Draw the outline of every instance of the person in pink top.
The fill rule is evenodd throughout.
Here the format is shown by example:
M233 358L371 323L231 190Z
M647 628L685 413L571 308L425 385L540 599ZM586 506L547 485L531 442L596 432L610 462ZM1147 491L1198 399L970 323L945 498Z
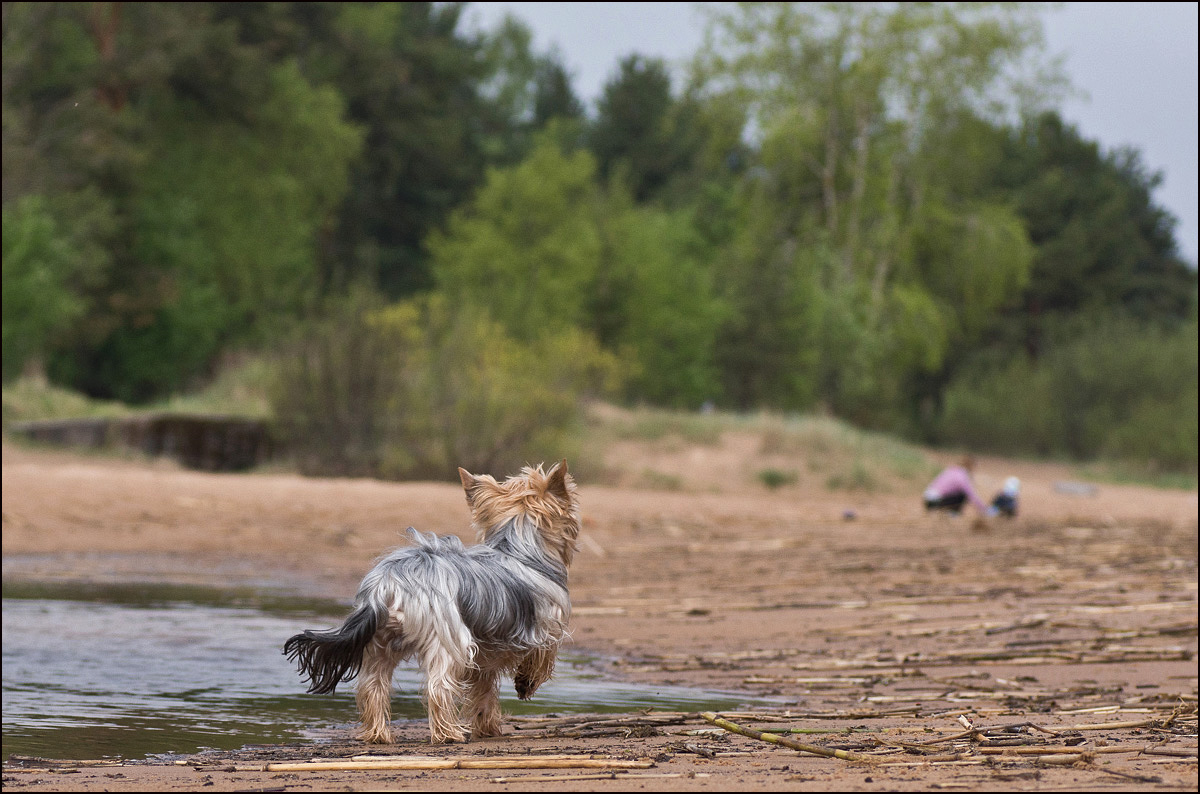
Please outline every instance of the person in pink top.
M924 503L927 510L947 510L955 514L960 513L966 501L970 501L982 517L992 517L996 511L985 504L976 493L971 476L974 466L974 459L970 456L966 456L960 465L947 467L933 480L924 492Z

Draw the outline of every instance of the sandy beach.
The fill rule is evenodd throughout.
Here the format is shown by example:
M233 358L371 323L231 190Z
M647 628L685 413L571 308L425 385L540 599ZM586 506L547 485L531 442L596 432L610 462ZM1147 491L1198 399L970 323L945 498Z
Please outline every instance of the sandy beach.
M606 675L619 681L739 691L779 705L720 715L734 724L844 754L828 758L722 729L698 711L510 717L501 737L460 745L430 746L424 721L397 721L394 746L366 746L335 730L317 742L204 753L171 764L112 758L100 764L10 758L3 771L3 787L33 791L236 790L745 790L1193 790L1197 788L1197 493L1127 485L1064 488L1071 475L1065 467L982 458L976 476L981 491L990 493L1010 474L1023 480L1021 516L975 528L970 517L927 516L915 494L885 487L869 492L831 491L816 479L773 490L743 475L746 444L732 436L713 447L664 446L617 450L646 460L603 484L578 477L585 529L571 576L573 649L613 660ZM469 537L466 506L458 484L307 478L284 472L211 475L172 464L5 445L3 449L3 578L8 582L160 582L217 586L277 585L281 592L347 601L375 555L402 542L405 527ZM679 473L668 491L636 475L641 469ZM328 769L310 765L314 759L344 763L363 755L373 767Z

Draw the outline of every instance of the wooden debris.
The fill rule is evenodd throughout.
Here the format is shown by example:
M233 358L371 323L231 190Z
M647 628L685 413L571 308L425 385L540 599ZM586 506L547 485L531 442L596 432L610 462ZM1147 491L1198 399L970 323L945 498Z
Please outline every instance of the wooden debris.
M917 743L917 746L929 746L946 742L977 738L997 733L1006 734L1012 734L1025 728L1029 728L1055 736L1059 736L1059 732L1046 729L1029 722L1022 722L995 726L973 727L966 731L948 736Z
M840 750L831 750L827 748L802 743L785 736L764 732L738 725L711 712L705 712L700 715L706 720L726 730L766 742L780 745L799 751L827 757L831 757L849 761L875 763L876 759L863 755Z
M1127 747L1115 746L1090 748L1086 750L1074 749L1068 746L1060 745L1044 746L1000 747L977 747L975 751L983 755L1004 756L1051 756L1061 754L1074 754L1079 755L1102 754L1142 753L1146 751L1145 746Z
M36 767L42 770L66 767L74 768L123 766L125 762L121 759L52 759L14 754L5 759L5 764L20 764L25 768ZM14 771L18 768L6 768L5 771Z
M610 772L574 775L556 775L505 777L490 778L492 783L518 783L523 784L545 782L619 779L624 780L635 780L655 778L705 778L710 777L710 773L632 773Z
M649 760L633 760L609 758L551 756L475 756L467 757L393 756L378 760L364 760L289 762L266 763L260 771L279 772L376 770L507 769L597 768L602 769L641 769L653 767L656 762Z

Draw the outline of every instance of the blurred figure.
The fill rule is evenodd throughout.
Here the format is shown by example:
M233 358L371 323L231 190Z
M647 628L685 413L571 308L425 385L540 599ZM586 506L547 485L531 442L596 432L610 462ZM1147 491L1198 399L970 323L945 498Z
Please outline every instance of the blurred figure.
M1005 480L1003 488L994 498L991 505L992 512L1012 519L1017 515L1020 484L1019 478L1011 476Z
M957 515L962 511L964 504L969 500L982 517L990 517L996 514L996 510L985 504L976 493L971 476L975 463L973 457L968 455L962 461L960 465L947 467L932 481L923 494L926 511L945 510Z

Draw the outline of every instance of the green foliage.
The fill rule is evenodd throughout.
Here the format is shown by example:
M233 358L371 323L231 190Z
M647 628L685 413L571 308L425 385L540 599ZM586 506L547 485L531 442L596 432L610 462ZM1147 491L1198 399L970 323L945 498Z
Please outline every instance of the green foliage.
M42 360L55 343L85 311L85 304L77 289L82 257L70 240L66 238L43 197L28 196L3 208L3 379L6 384L15 378L30 359Z
M533 124L536 129L541 129L554 120L570 119L582 119L584 115L583 105L574 92L569 75L558 56L554 55L544 57L538 67L535 79Z
M424 333L426 349L423 364L404 392L393 396L393 409L416 412L438 446L426 449L425 459L413 461L418 469L452 472L456 464L478 471L506 471L523 464L560 457L572 448L571 434L578 430L583 398L608 389L616 366L587 335L570 328L558 329L523 345L505 334L502 328L483 314L466 311L455 312L436 297L414 309L403 306L377 319L391 333ZM402 472L413 465L402 459L393 462Z
M587 286L595 279L601 244L595 220L597 195L594 183L595 163L587 152L564 154L554 142L544 137L525 160L512 168L491 170L485 183L467 207L453 213L445 233L432 234L429 244L438 284L454 304L485 308L513 337L527 342L542 335L586 324Z
M488 149L498 149L493 134L508 132L507 121L479 92L491 64L484 56L485 43L459 31L462 4L325 2L306 4L247 4L232 2L216 6L217 17L234 23L241 42L285 60L295 59L312 85L331 85L346 104L347 120L368 130L361 156L350 171L350 188L324 232L322 259L325 280L338 290L365 277L390 296L407 295L428 287L431 280L421 242L472 189L484 171Z
M568 327L524 344L507 335L501 326L470 306L454 307L440 295L378 308L367 297L348 300L311 328L282 360L280 378L272 400L275 415L303 472L366 475L393 478L452 478L456 465L483 472L495 472L568 455L579 425L584 397L609 389L616 365L585 335Z
M706 248L687 215L636 207L616 184L606 197L595 185L595 162L585 150L565 154L550 134L543 135L527 159L513 167L490 171L487 181L469 205L453 215L445 233L432 236L430 245L440 288L455 305L482 307L518 340L528 342L568 328L592 329L607 348L620 354L631 368L630 394L665 405L696 406L716 395L718 383L712 357L713 339L724 315L704 259Z
M953 324L958 339L973 342L1000 308L1015 298L1028 281L1034 252L1020 220L1004 207L995 205L978 205L952 208L929 203L911 233L911 266L920 272L918 283L939 299L945 315Z
M288 420L317 428L302 453L328 469L402 476L443 470L456 455L494 467L537 434L528 417L541 411L546 427L561 427L572 409L530 384L554 383L570 396L583 370L606 370L627 403L827 411L856 425L999 450L1134 458L1132 465L1195 468L1195 377L1177 335L1196 321L1197 279L1174 243L1174 219L1152 201L1159 180L1131 149L1106 152L1047 110L1062 93L1062 76L1044 56L1039 4L724 4L709 6L709 35L676 96L665 63L633 54L619 61L591 120L585 117L559 52L537 52L529 27L511 16L492 31L463 30L463 3L6 3L3 29L4 379L42 363L49 378L99 396L151 403L210 382L232 352L269 348L321 301L346 304L315 319L284 376L311 385L311 404L292 394ZM873 470L846 466L828 476L872 487ZM1115 313L1136 320L1110 339L1099 330Z
M618 72L605 86L597 107L597 117L588 130L587 139L591 151L596 155L602 176L609 177L620 170L637 201L645 201L661 191L673 173L679 169L687 153L673 133L670 124L673 102L669 75L662 60L633 54L622 59L618 66Z
M836 312L824 313L819 274L827 262L831 252L820 244L798 248L794 239L779 240L775 232L776 220L765 205L769 201L761 193L753 192L741 202L737 236L726 249L720 267L726 274L719 294L730 308L730 315L719 331L715 353L722 373L723 400L742 410L768 405L790 410L809 409L816 400L820 349L817 342L826 318L835 321L841 318Z
M785 485L790 485L795 484L798 480L798 473L791 470L786 471L773 468L768 468L758 472L756 476L761 483L771 490L775 490Z
M386 407L392 395L400 391L402 374L408 358L412 356L410 340L385 339L369 324L368 315L382 306L377 296L355 293L343 300L329 302L321 315L313 318L279 358L276 382L269 397L277 428L302 473L351 476L372 476L377 474L389 444L406 443L400 417L391 415Z
M272 420L270 394L277 379L275 360L265 353L223 353L212 379L199 390L175 394L162 401L148 405L147 409L190 414L216 414L247 417L268 421Z
M121 403L91 399L77 392L51 384L39 377L21 377L3 386L3 424L6 428L13 422L75 418L94 418L124 416L131 413L130 409Z
M526 156L538 133L553 121L578 121L584 118L584 107L574 92L569 75L556 50L539 56L532 47L532 32L526 24L507 13L495 31L484 39L483 54L488 73L481 86L481 94L490 101L494 113L491 134L485 138L484 146L494 164L510 165Z
M1136 153L1124 150L1105 154L1094 141L1083 140L1078 131L1051 112L1038 116L1010 133L1004 143L1004 158L995 165L994 184L1009 192L1036 248L1030 279L1018 306L1008 313L1004 333L1035 351L1065 315L1104 313L1119 308L1142 320L1182 321L1194 311L1197 279L1196 270L1180 260L1173 233L1176 220L1151 201L1152 192L1162 175L1147 173Z
M424 247L425 238L475 189L490 163L509 163L526 152L531 113L540 81L539 67L548 61L530 52L528 31L516 22L508 22L492 36L475 36L459 30L464 3L407 2L403 3L228 3L217 6L217 17L235 22L241 42L273 53L276 58L297 60L310 83L334 87L346 103L348 120L367 129L362 155L352 166L349 190L327 228L321 251L326 280L337 290L365 278L394 299L429 288L433 281Z
M240 45L230 24L216 20L210 4L92 4L48 4L45 9L14 8L11 28L6 7L5 103L22 109L6 132L32 162L17 173L17 194L41 183L60 220L59 235L73 243L90 276L76 286L86 309L46 358L51 376L95 394L142 402L185 387L202 377L225 345L262 341L284 317L294 317L318 286L318 233L345 195L347 166L358 150L360 134L342 121L343 101L332 89L310 86L292 61L272 62L269 53ZM38 66L48 61L58 65L55 90L47 92L39 85ZM10 73L7 52L15 55Z
M262 343L285 318L295 317L315 296L318 279L317 233L345 193L349 163L359 150L360 134L343 121L341 100L331 89L309 87L293 63L283 63L267 72L253 122L213 111L192 100L168 96L154 100L156 124L145 165L136 175L129 216L137 234L129 255L138 263L154 263L145 280L128 286L132 301L142 304L135 314L125 313L113 335L99 341L105 364L102 378L120 398L137 402L181 388L206 370L225 345Z
M152 155L140 175L135 217L140 233L135 252L140 260L157 262L180 279L214 290L220 306L213 309L213 320L229 338L240 340L251 319L261 323L272 317L295 314L312 299L319 275L316 260L318 232L346 193L348 164L359 154L360 132L344 121L341 100L332 89L310 87L292 62L273 68L267 76L266 95L257 109L253 127L235 118L206 118L204 109L189 101L167 101L155 113L160 120Z
M902 420L913 374L940 371L951 351L972 344L987 322L1022 287L1032 254L1020 222L1000 204L962 201L933 179L940 166L988 139L978 134L947 135L947 130L972 130L966 120L996 112L989 100L1016 101L1015 92L1004 87L1010 68L1035 53L1040 29L1027 9L991 4L949 8L933 5L745 4L711 11L713 39L698 59L697 70L709 90L743 106L761 141L757 166L743 193L745 239L737 244L734 315L722 345L729 393L740 406L759 404L801 408L819 401L848 418L874 426L894 426ZM1038 84L1052 93L1053 80Z
M1128 319L1110 319L1083 334L1051 345L1037 361L1019 357L998 367L967 370L947 388L943 429L945 437L969 447L1013 454L1067 455L1084 460L1102 455L1153 464L1164 470L1195 472L1197 456L1197 331L1195 322L1170 332L1142 326Z
M626 394L661 406L695 408L720 396L720 383L713 353L717 332L726 315L724 303L717 297L712 272L704 257L708 252L691 219L683 213L635 207L617 194L601 224L604 251L598 280L592 294L609 296L608 305L596 305L596 326L604 343L623 354L631 365Z

